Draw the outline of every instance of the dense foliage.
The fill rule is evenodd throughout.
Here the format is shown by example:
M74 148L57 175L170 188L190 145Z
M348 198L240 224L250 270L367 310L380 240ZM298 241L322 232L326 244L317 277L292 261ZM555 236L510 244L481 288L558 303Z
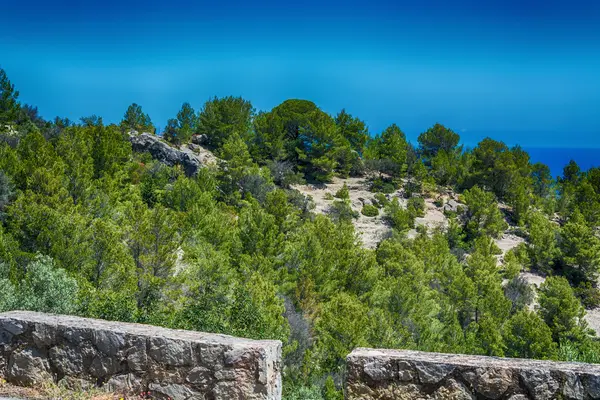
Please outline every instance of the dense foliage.
M201 169L197 176L187 178L181 168L165 166L147 155L132 153L128 132L154 130L149 116L133 103L119 125L105 125L100 117L86 117L76 124L61 118L45 122L33 107L20 104L14 87L0 69L0 310L21 308L224 333L255 338L279 339L284 342L285 392L288 399L338 399L345 356L356 346L402 348L519 357L596 361L600 347L585 324L583 305L596 305L600 252L600 168L582 173L574 162L567 166L563 176L554 181L545 165L530 163L526 151L487 138L472 150L463 150L456 133L438 123L420 135L415 148L396 124L371 138L364 122L343 110L334 118L307 100L288 100L268 112L256 112L249 101L233 97L209 99L198 113L187 102L166 125L163 137L177 147L202 134L221 161L218 165ZM291 186L302 181L327 182L333 177L364 176L370 180L376 202L361 209L365 216L385 215L394 232L374 249L363 248L351 222L357 217L348 204L348 186L337 192L332 214L326 215L311 213L311 202ZM448 229L428 232L422 226L412 237L406 234L425 211L424 198L450 192L458 192L464 206L450 213ZM494 240L510 226L527 241L504 256L499 266ZM535 295L518 273L530 269L549 275L537 294L538 307L527 308ZM384 196L400 188L406 199Z

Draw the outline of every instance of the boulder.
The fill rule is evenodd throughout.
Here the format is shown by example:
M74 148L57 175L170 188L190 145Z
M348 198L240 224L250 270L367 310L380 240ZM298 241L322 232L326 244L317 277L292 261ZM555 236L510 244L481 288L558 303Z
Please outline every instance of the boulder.
M40 384L51 379L48 363L44 356L35 348L27 348L23 350L14 352L9 359L8 372L8 381L18 385L31 386Z
M193 143L190 143L186 146L195 153L200 153L200 152L202 148L198 145Z
M148 133L144 133L137 135L130 134L129 138L132 145L132 149L137 152L149 152L153 158L169 166L181 165L187 176L194 176L202 166L201 160L192 153L186 152L175 148L162 141L159 137Z
M207 135L201 134L199 135L193 135L191 139L191 142L192 144L201 146L206 144L208 143L208 139Z

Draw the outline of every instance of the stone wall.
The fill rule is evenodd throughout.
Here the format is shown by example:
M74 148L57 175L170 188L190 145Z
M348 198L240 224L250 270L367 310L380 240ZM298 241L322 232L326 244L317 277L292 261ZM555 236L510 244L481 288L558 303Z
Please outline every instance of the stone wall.
M600 365L569 363L515 359L391 350L356 349L347 357L347 400L402 399L501 399L518 400L533 399L537 400L556 399L600 399Z
M29 312L16 311L0 314L0 376L17 385L34 385L44 381L51 381L71 387L85 388L94 385L113 391L127 390L139 392L149 390L166 398L179 399L256 399L279 400L281 396L281 343L277 341L255 341L220 335L167 329L137 324L130 324Z

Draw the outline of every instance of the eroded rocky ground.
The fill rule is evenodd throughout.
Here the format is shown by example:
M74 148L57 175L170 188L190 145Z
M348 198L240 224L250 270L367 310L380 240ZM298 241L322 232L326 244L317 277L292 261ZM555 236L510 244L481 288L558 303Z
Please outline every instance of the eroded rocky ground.
M335 178L331 183L318 185L310 184L293 186L301 193L312 198L315 204L315 212L327 214L331 206L336 199L334 194L346 184L349 189L350 201L352 209L359 213L359 217L353 221L356 229L365 248L375 248L380 241L390 234L392 229L385 219L382 209L377 217L365 217L361 212L363 205L373 203L375 194L369 190L368 178ZM442 207L437 207L434 203L434 199L427 198L425 202L426 208L424 217L414 219L417 226L426 225L430 230L439 227L445 228L448 224L448 218L444 215ZM397 198L402 206L406 207L406 200L402 195L402 188L386 196L390 199ZM416 229L408 232L408 237L415 237Z
M332 183L319 185L307 184L293 187L305 195L312 197L315 204L315 212L327 214L333 202L337 200L334 196L338 190L342 188L344 184L348 185L351 207L360 214L354 221L355 228L365 248L375 248L379 242L390 234L392 229L386 221L382 209L377 217L366 217L360 213L364 204L372 204L375 194L370 191L367 178L350 178L346 179L334 178ZM449 221L445 214L443 207L436 206L434 198L425 198L425 217L415 219L415 225L420 226L425 225L430 230L436 228L447 228ZM510 227L500 238L494 240L502 252L498 257L498 264L502 264L505 254L525 242L525 239L511 232L514 227ZM590 327L600 335L600 308L586 311L586 320ZM522 272L520 276L537 289L545 280L544 276L536 272ZM402 188L387 196L389 200L397 197L401 205L406 206L406 201L402 195ZM450 201L457 203L455 194L441 196L445 205ZM408 231L408 237L415 237L417 233L416 228ZM537 306L536 300L529 306L533 308ZM506 206L500 204L501 208Z

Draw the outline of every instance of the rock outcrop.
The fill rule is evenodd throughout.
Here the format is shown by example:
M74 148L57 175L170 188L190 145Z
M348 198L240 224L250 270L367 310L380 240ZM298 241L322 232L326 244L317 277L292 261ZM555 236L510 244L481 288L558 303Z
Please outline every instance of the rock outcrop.
M181 165L187 176L194 176L203 165L203 159L192 151L187 149L181 150L175 148L162 141L159 137L148 133L144 133L138 134L134 132L129 134L130 141L132 145L132 149L137 152L149 152L153 158L169 166Z
M526 400L575 399L580 400L600 398L600 365L474 356L391 350L356 349L347 358L347 400L400 399L491 399Z
M167 329L150 326L28 312L15 311L0 314L0 375L16 385L37 385L47 380L75 388L99 386L111 391L152 391L155 396L174 399L250 399L277 400L281 398L281 341L257 341L222 335Z

